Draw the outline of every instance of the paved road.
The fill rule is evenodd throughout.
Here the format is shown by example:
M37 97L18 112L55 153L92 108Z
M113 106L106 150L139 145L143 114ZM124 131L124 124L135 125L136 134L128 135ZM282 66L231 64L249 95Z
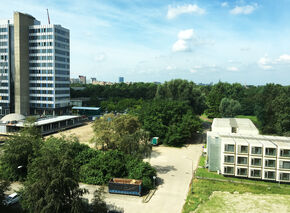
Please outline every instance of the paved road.
M148 203L143 203L142 198L133 196L109 194L105 194L105 201L124 210L125 213L176 213L181 213L189 188L190 181L192 177L192 171L195 170L198 164L198 160L202 152L202 145L189 145L189 146L181 148L161 147L154 147L151 159L147 160L157 169L160 184L156 192ZM90 192L94 191L95 186L82 185L82 187L88 188ZM91 192L90 194L85 196L90 200L93 197Z

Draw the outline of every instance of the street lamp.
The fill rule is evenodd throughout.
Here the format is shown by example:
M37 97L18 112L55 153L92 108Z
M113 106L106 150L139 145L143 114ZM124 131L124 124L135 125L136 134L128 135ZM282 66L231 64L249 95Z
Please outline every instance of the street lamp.
M154 188L156 187L156 176L153 176L153 180Z

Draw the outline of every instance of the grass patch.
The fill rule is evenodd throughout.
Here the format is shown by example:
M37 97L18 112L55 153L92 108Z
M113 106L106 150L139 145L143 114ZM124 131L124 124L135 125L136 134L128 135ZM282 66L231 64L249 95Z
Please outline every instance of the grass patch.
M237 181L242 183L223 182L210 180L194 179L192 185L193 183L193 193L189 191L185 204L183 208L183 213L188 213L195 210L201 204L208 201L211 194L215 191L220 191L233 193L235 192L244 193L248 192L254 194L273 194L290 195L290 185L284 184L279 185L278 183L261 181L231 177L226 177L222 175L219 175L215 172L210 172L205 168L198 168L196 172L196 176L204 177ZM202 156L199 162L199 166L204 166L206 162L206 157ZM251 185L245 183L253 183Z

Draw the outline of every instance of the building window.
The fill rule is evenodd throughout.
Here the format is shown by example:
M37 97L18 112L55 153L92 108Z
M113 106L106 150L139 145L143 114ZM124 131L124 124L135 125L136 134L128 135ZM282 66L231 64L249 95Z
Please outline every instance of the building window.
M234 152L234 145L232 144L225 144L225 152Z
M248 162L248 158L246 157L238 157L237 161L237 165L238 164L246 165Z
M224 167L224 174L234 174L234 167Z
M265 167L271 167L275 168L276 166L276 160L274 160L266 159L265 162Z
M240 175L246 176L247 174L247 168L238 168L237 170L237 174Z
M285 149L281 149L280 152L280 156L283 157L290 157L290 150Z
M280 173L280 180L284 180L289 181L290 179L290 173Z
M228 156L224 156L224 162L229 163L234 163L234 156L232 156L226 155Z
M275 172L273 171L265 171L265 178L268 179L275 179Z
M261 177L261 170L251 170L251 177Z
M265 155L272 156L276 156L276 148L266 148L266 150Z
M239 153L248 153L248 146L241 145L240 147L239 145Z
M290 169L290 161L280 161L279 164L279 168L282 169Z
M261 158L252 158L251 161L251 165L254 166L261 166Z
M262 154L262 148L260 147L252 147L252 154Z

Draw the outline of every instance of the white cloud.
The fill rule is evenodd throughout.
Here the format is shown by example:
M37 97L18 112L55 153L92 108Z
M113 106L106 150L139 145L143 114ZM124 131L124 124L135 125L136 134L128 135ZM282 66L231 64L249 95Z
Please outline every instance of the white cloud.
M198 71L195 69L190 69L191 74L192 73L196 73Z
M280 62L290 63L290 55L284 54L282 55L275 61Z
M222 2L221 5L223 7L228 7L228 2Z
M169 19L173 19L182 14L190 13L194 13L199 14L201 15L205 13L205 10L199 7L195 4L188 4L188 5L173 7L169 6L168 8L167 17Z
M172 50L175 52L182 52L191 51L191 49L189 44L190 43L184 40L180 40L176 41L173 45Z
M169 70L173 70L177 68L174 66L168 65L165 69L171 71Z
M258 63L258 64L262 69L267 70L272 69L272 65L271 67L272 61L266 56L261 58L260 58L257 63Z
M246 15L250 14L256 10L257 8L257 4L252 4L254 5L238 6L237 6L231 10L230 11L231 14L236 15L242 14Z
M232 66L230 67L228 67L227 70L230 71L238 71L240 70L236 67Z
M190 40L194 38L194 30L192 29L188 29L186 30L180 31L178 34L178 38L181 40Z
M95 58L94 58L96 62L101 62L105 60L106 58L106 57L105 53L101 53L97 55L96 54Z

